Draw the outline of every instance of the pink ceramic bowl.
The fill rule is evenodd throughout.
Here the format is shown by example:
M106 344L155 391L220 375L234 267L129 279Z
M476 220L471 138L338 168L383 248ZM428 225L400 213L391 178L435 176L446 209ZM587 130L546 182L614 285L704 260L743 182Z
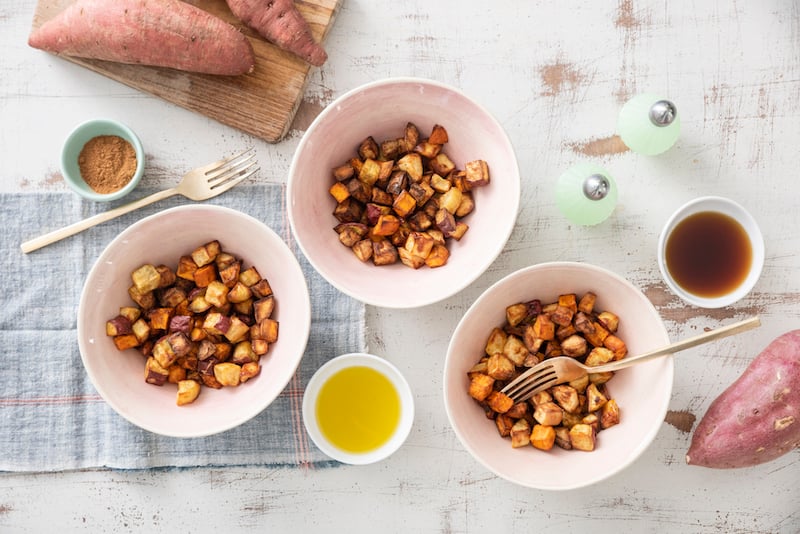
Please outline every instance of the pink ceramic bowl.
M486 110L457 89L433 81L410 78L399 78L374 82L348 92L331 103L312 123L298 146L290 168L287 193L289 219L298 244L314 268L333 286L364 303L389 308L414 308L439 301L460 291L484 272L501 252L514 226L519 208L520 180L518 165L511 142L501 126ZM460 169L468 161L479 159L487 160L491 175L491 184L474 190L476 209L463 220L470 226L465 236L450 246L450 257L446 265L435 269L425 267L415 270L400 263L381 267L359 261L350 249L340 243L333 228L338 222L332 214L337 203L328 191L334 180L331 170L356 155L357 146L370 135L378 142L387 139L401 137L407 122L415 122L424 138L436 123L448 129L449 141L443 149Z
M238 211L218 206L197 204L168 209L136 222L114 239L101 254L86 279L78 310L78 341L83 363L94 386L109 405L128 421L148 431L172 437L197 437L218 433L244 423L264 410L283 390L293 375L305 351L311 320L309 295L305 277L295 257L281 238L263 223ZM181 256L214 239L219 240L224 250L242 259L247 266L254 266L269 282L277 299L273 317L280 322L279 338L261 358L262 373L237 387L227 387L217 390L203 386L195 403L180 407L176 405L176 385L168 384L158 387L144 381L144 358L135 348L119 352L105 332L106 321L117 315L120 307L134 305L126 292L132 284L130 273L144 263L165 264L174 267Z
M659 314L640 290L619 276L601 268L582 263L554 262L524 268L505 277L486 290L467 311L454 332L447 352L444 374L444 397L446 410L453 429L463 445L478 461L495 474L519 485L546 490L564 490L582 487L604 480L634 462L650 444L661 427L670 401L673 381L672 355L618 371L607 385L612 396L620 405L621 423L598 433L596 450L589 452L561 449L557 446L546 452L530 446L514 449L507 438L500 437L493 421L487 419L484 411L467 392L469 381L466 373L482 357L490 330L505 323L505 307L518 302L539 299L544 303L555 301L560 294L575 293L579 296L590 290L597 295L596 309L613 311L621 318L618 334L626 343L631 356L669 344L669 338Z

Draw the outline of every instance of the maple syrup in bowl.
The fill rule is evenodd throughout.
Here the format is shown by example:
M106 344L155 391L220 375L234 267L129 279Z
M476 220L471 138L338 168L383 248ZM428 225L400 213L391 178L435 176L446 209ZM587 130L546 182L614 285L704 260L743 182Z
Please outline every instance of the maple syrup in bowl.
M670 289L688 303L705 308L717 308L729 305L744 297L754 286L760 276L764 261L764 242L759 228L754 218L738 203L724 197L702 197L689 202L677 210L668 221L659 238L658 260L660 271Z

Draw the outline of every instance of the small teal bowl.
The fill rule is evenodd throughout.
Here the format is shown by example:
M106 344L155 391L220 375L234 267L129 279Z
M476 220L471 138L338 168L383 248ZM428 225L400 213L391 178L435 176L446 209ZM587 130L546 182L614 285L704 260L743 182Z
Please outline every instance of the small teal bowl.
M70 188L83 197L89 200L102 202L120 199L135 189L144 173L145 161L144 151L140 140L132 130L123 124L109 119L98 119L85 122L77 126L68 137L64 145L61 156L61 168L63 177ZM78 157L85 144L91 139L101 135L115 135L127 140L135 149L137 160L137 166L133 177L125 186L118 190L107 194L102 194L95 191L84 181L79 170Z

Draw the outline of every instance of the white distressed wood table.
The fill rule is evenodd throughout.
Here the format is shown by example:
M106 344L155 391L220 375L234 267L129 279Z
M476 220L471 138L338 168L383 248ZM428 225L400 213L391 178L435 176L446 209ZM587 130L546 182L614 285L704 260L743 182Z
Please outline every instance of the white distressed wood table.
M693 427L711 402L775 336L800 326L800 236L797 232L797 167L800 125L800 7L795 0L764 0L759 2L620 0L405 2L378 0L345 0L326 44L331 59L312 78L288 137L271 145L26 46L35 0L11 0L0 4L0 162L0 187L3 192L65 190L57 162L62 139L75 124L89 117L112 116L129 123L147 143L149 186L167 186L192 163L251 144L257 146L262 181L284 182L294 149L311 120L336 96L362 83L389 76L411 75L437 79L457 86L487 107L506 128L515 146L522 171L522 204L517 227L501 256L475 284L448 300L417 310L368 309L369 349L395 363L407 376L416 394L417 420L406 445L390 459L372 466L323 469L213 468L124 472L104 470L0 475L0 531L189 532L285 531L360 532L609 532L793 533L800 531L800 454L796 450L771 463L744 470L718 471L686 466L684 460ZM517 268L549 260L583 260L617 271L642 289L660 312L673 340L757 313L764 321L757 334L725 340L678 354L670 412L651 447L627 469L602 484L571 492L549 493L514 486L484 470L462 447L449 427L442 400L442 367L449 337L463 312L484 288ZM743 203L758 220L768 242L765 270L753 293L732 307L703 311L683 304L664 286L656 266L656 239L671 211L694 196L725 195ZM617 179L621 195L615 214L600 226L589 228L572 226L558 212L553 197L555 179L567 166L584 159L604 165ZM616 136L616 116L626 99L648 90L675 100L683 121L678 145L660 157L645 157L627 151Z

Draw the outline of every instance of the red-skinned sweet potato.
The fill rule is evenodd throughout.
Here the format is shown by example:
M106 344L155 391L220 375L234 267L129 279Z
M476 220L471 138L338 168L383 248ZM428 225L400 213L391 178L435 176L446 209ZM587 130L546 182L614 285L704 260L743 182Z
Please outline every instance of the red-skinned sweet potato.
M751 363L739 378L714 400L695 430L686 457L687 464L713 468L736 468L752 466L773 460L800 446L800 330L794 330L781 335L768 345Z
M234 27L221 19L190 4L177 0L79 0L32 32L28 38L31 47L62 55L126 63L175 68L180 70L220 75L238 75L250 72L254 69L255 57L252 46L246 37Z
M249 27L257 32L267 40L282 49L292 53L314 66L321 66L327 59L327 54L323 48L314 41L309 25L297 9L292 0L226 0L232 13Z

